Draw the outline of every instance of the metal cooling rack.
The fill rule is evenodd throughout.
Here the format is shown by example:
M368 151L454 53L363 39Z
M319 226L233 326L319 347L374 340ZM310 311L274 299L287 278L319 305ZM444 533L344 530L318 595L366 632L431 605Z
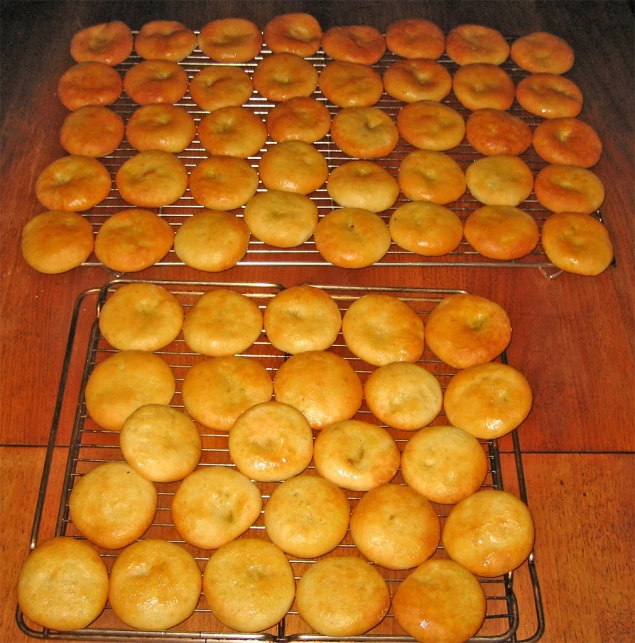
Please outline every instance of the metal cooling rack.
M402 249L393 242L384 258L376 266L429 267L437 266L486 267L538 267L548 279L561 273L546 256L540 243L531 253L519 259L507 261L489 259L476 252L464 239L455 251L440 257L425 257ZM329 266L316 249L313 238L298 247L285 249L269 246L252 237L246 255L237 265L250 266ZM183 197L173 204L154 210L176 229L188 218L203 208L192 199L189 186ZM121 198L113 181L111 193L102 203L84 214L96 231L112 213L132 206ZM313 145L325 156L330 171L351 159L332 142L330 133ZM388 157L374 160L396 178L400 164L405 156L416 149L400 137L397 147ZM119 167L138 152L125 140L113 154L101 159L114 177ZM218 65L197 48L193 53L180 63L190 79L204 67ZM465 139L460 145L447 153L465 170L471 163L482 157ZM483 205L467 191L460 200L447 205L464 223L470 213ZM191 145L177 156L182 159L189 170L208 154L196 136ZM519 207L534 217L540 230L546 218L552 214L540 204L533 193ZM338 206L328 194L325 186L308 196L317 204L320 219ZM255 91L244 106L252 110L264 120L275 104L262 97ZM112 107L126 122L138 106L124 93ZM389 96L384 92L376 107L388 113L394 120L404 103ZM188 92L178 105L186 109L197 123L209 112L199 109ZM526 112L515 100L509 112L525 120L534 129L543 119ZM535 173L547 165L531 147L521 157ZM232 64L251 75L260 61L271 53L265 46L258 57L248 63ZM461 105L452 91L442 102L453 108L467 119L472 112ZM528 74L509 59L501 67L506 70L515 82ZM374 67L381 75L394 61L401 59L388 51ZM319 71L331 60L321 50L308 59ZM172 250L156 265L163 266L185 265ZM318 88L312 96L327 105L332 117L341 109L329 102ZM122 75L133 65L142 60L134 54L116 68ZM445 53L438 61L452 73L459 67ZM396 208L408 201L401 195L392 208L380 214L386 223ZM262 154L276 142L268 141L259 154L247 159L256 170ZM94 255L84 265L92 266L101 265ZM233 212L242 217L242 209ZM261 185L258 191L266 191Z
M132 281L115 280L100 288L88 289L77 299L73 314L31 537L31 549L48 537L64 535L82 539L69 516L68 500L76 479L103 462L124 461L118 443L118 432L102 430L87 414L84 398L86 382L94 367L115 352L99 332L99 314L104 302L121 286ZM166 632L135 631L124 625L108 607L95 623L81 631L61 633L42 628L26 620L18 607L17 620L22 631L35 638L96 641L159 640L164 641L272 641L279 643L294 641L333 641L337 639L315 634L299 617L294 603L288 614L278 626L262 634L240 634L228 629L215 619L202 594L197 609L187 621ZM520 617L514 586L518 574L532 587L534 602L529 620L536 625L535 633L524 643L533 643L541 637L545 625L533 552L520 569L498 578L480 580L487 597L487 614L483 627L473 640L482 643L516 641ZM333 296L343 314L351 303L367 293L382 293L397 297L408 304L424 320L442 298L460 291L448 290L318 286ZM218 288L231 289L255 301L262 310L283 287L267 283L232 283L153 281L173 293L187 312L203 293ZM192 553L203 568L211 552L194 548L184 542L171 524L169 506L178 483L156 484L159 494L159 506L154 522L144 537L163 538L178 543ZM187 348L182 333L170 345L158 352L173 370L178 388L171 405L183 410L181 394L183 379L189 368L203 357ZM214 432L199 425L203 442L203 453L200 466L234 466L228 451L227 434ZM412 643L413 639L404 634L390 611L382 624L365 635L336 640L395 643ZM243 357L259 360L273 375L287 356L273 347L263 333ZM515 490L523 501L527 500L518 435L513 431L513 468L505 461L506 488ZM504 488L498 441L482 441L488 460L488 473L483 488ZM444 389L456 370L439 361L427 348L419 363L436 376ZM363 381L373 369L349 352L340 333L331 350L348 360ZM385 577L392 597L398 583L411 571L392 571L378 567ZM69 444L64 476L61 482L61 469L53 467L54 454L65 444ZM297 580L312 560L290 560ZM262 515L246 535L265 537ZM411 433L390 430L401 451ZM98 549L109 570L118 552ZM348 533L338 551L355 554L355 547ZM277 483L258 483L265 503ZM373 421L365 402L356 418ZM435 505L443 525L449 506ZM348 492L352 508L361 497L361 492ZM443 412L432 424L447 424ZM54 525L44 521L56 513L57 519ZM403 483L400 471L392 482ZM443 557L442 546L435 555ZM504 353L499 360L507 361Z

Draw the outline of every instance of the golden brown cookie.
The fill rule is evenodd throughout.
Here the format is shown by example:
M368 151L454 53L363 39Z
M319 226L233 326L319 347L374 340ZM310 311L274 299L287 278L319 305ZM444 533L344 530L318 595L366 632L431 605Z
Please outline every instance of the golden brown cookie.
M198 133L199 139L204 148L213 155L225 155L246 158L256 155L264 147L267 136L267 129L260 117L251 110L240 106L229 106L219 108L202 118L198 126Z
M158 103L141 106L135 110L128 120L126 127L126 137L129 143L138 151L157 150L174 153L182 152L191 144L196 134L196 126L193 118L184 108L174 105Z
M204 67L194 75L190 82L189 91L193 101L202 109L209 111L229 106L239 106L245 104L253 93L253 83L250 76L242 68L225 65Z
M318 72L312 63L293 53L282 52L263 57L254 71L252 78L255 90L268 100L279 102L298 97L310 97L318 86Z
M475 63L486 63L496 65L502 64L508 57L510 48L507 42L500 32L492 28L475 24L462 24L449 31L446 40L446 51L449 57L458 64L462 66Z
M530 113L546 118L569 117L575 117L582 111L583 97L581 90L573 81L555 74L539 73L524 78L517 84L516 97L521 106Z
M443 152L428 150L417 150L408 154L401 163L398 175L398 183L404 195L412 201L429 201L441 205L445 205L457 200L464 194L466 187L466 181L464 172L455 160Z
M347 107L339 111L333 119L331 126L331 136L335 144L345 153L354 158L379 158L388 156L396 147L399 137L399 133L395 124L390 116L385 112L376 107Z
M202 51L214 61L219 62L225 62L238 63L250 61L257 56L261 49L262 43L262 34L257 25L250 21L242 18L223 18L206 23L201 29L198 38L198 44Z
M434 23L428 20L416 18L398 20L390 24L386 31L386 41L388 49L394 53L407 59L430 59L435 60L441 57L445 50L445 36L442 30Z
M440 101L448 95L452 88L452 78L449 72L445 67L433 60L421 59L397 60L384 72L383 81L387 94L399 100L409 103L423 100Z
M330 129L331 117L326 104L310 97L296 97L275 105L268 113L266 117L266 123L269 135L272 140L278 142L289 140L298 140L307 143L313 143L324 138Z
M109 105L113 103L120 97L123 86L122 79L118 72L108 65L100 62L89 61L80 63L70 68L60 77L57 87L57 95L64 106L73 111L87 105Z
M259 166L260 179L265 187L270 190L279 190L298 193L307 195L321 187L328 177L328 166L325 158L314 146L301 140L285 140L268 149L262 156Z
M180 22L168 20L154 20L144 24L139 31L134 42L135 49L141 58L153 60L167 60L179 62L185 59L196 48L197 38L193 31Z
M337 26L329 28L322 36L321 45L323 50L330 58L369 65L373 65L380 60L386 49L386 45L383 35L376 29L368 25L351 25L349 26Z
M468 142L480 153L488 156L501 154L510 155L520 155L528 149L532 142L532 132L528 125L523 119L501 110L487 108L474 111L469 117L466 124L466 134Z
M534 189L537 198L541 205L554 212L577 212L589 214L599 209L604 200L605 190L601 180L591 171L577 166L557 165L548 165L541 170L536 177Z
M562 74L570 70L573 66L575 57L572 49L564 40L552 34L545 32L533 32L515 40L511 47L511 56L513 61L521 67L533 73L543 73Z
M510 108L515 98L515 86L507 72L494 64L478 63L460 67L453 75L453 89L456 97L463 106L472 111L487 108L491 108L504 111Z
M278 15L271 19L265 26L263 32L265 41L273 53L289 52L304 57L312 56L319 50L322 30L318 21L310 14L297 12Z
M188 88L188 77L186 71L178 63L167 60L144 60L127 69L123 82L123 87L125 91L132 100L140 105L159 103L176 104L183 98Z
M110 66L114 66L124 61L131 54L133 47L133 37L130 28L121 21L116 20L110 22L93 25L85 28L75 33L71 41L70 50L71 55L77 63L92 61L103 63Z
M462 142L465 132L465 124L462 116L454 109L446 105L429 100L419 100L402 107L397 118L397 127L402 137L413 146L422 149L443 151L456 147Z
M340 107L369 106L375 105L382 96L384 86L380 74L371 67L358 63L334 60L328 63L321 72L319 78L319 87L325 97L332 103Z
M551 164L570 165L589 168L597 164L601 157L603 149L602 143L596 131L589 125L575 118L556 118L543 121L534 132L533 142L534 148L541 158Z
M124 131L124 124L120 115L106 107L97 105L87 105L68 114L64 120L60 132L60 144L69 154L88 156L97 158L109 155L117 149L123 139Z

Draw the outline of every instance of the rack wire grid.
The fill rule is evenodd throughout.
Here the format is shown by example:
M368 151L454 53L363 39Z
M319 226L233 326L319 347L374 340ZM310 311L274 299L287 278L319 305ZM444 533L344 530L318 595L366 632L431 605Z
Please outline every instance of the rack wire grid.
M101 308L117 289L133 281L119 279L81 293L75 304L33 526L30 549L49 537L62 535L84 539L73 523L69 510L69 497L77 479L101 463L125 460L119 448L119 432L102 430L87 413L84 396L85 387L92 370L115 352L99 332L99 316ZM333 638L316 634L300 619L295 603L284 619L275 627L263 633L241 634L227 628L215 618L202 594L194 614L182 624L168 631L158 632L134 630L123 624L108 606L95 623L83 630L63 633L42 628L26 619L18 607L16 618L22 631L35 638L99 641L152 640L171 641L219 641L252 640L282 643L293 641L354 641L394 643L410 643L414 640L402 631L391 610L381 624L363 636ZM533 551L528 560L517 570L500 577L480 580L487 597L487 616L481 629L472 641L483 643L520 640L533 643L541 637L545 625ZM442 298L460 291L448 290L350 287L318 285L335 300L343 315L352 302L369 293L387 294L403 301L424 320ZM511 452L502 459L497 440L481 441L489 464L483 488L508 489L527 502L518 434L513 431ZM283 287L272 283L233 283L152 281L173 293L187 312L204 293L219 288L232 290L256 302L261 311ZM189 550L203 569L212 552L192 547L183 540L171 522L170 503L179 483L156 483L159 497L156 519L142 538L164 538ZM183 411L182 382L192 365L205 358L189 349L181 333L171 344L157 352L171 367L177 383L171 406ZM211 430L199 425L203 444L200 467L234 467L228 448L228 434ZM279 366L289 356L272 347L263 330L260 338L241 356L261 362L274 377ZM514 587L519 578L524 587L530 588L534 603L526 614L536 633L526 639L517 639L520 616ZM426 348L418 363L435 375L444 390L456 370L441 362ZM348 360L363 382L374 369L351 353L340 334L330 350ZM377 566L387 582L392 597L400 581L412 570L393 571ZM330 555L358 555L349 531L344 540ZM313 560L290 559L297 581ZM262 514L245 535L266 538ZM390 431L401 451L412 433L394 430L382 425ZM96 548L110 570L119 552ZM70 444L63 477L64 465L55 460L60 443ZM262 493L264 508L271 493L279 483L257 483ZM377 423L364 401L355 419ZM451 506L435 504L442 527ZM348 492L351 510L364 494ZM445 425L447 421L442 411L432 424ZM44 517L56 514L56 523L44 523ZM392 482L404 485L400 470ZM434 557L446 557L440 545ZM315 474L312 461L306 473ZM497 361L507 362L504 352Z
M386 255L375 266L428 267L443 266L478 267L537 267L546 278L553 278L561 273L546 256L540 242L535 249L523 257L507 261L487 258L476 252L464 238L457 249L440 257L423 256L403 249L393 241ZM247 252L237 266L331 266L317 251L313 238L294 248L279 248L268 245L252 236ZM105 220L114 213L132 207L119 195L114 178L119 167L138 152L124 139L116 152L101 159L113 177L113 185L109 196L100 204L83 214L90 221L96 233ZM153 209L176 229L203 207L194 200L188 187L183 196L173 204ZM330 172L343 163L354 159L337 148L329 133L313 145L326 159ZM400 137L397 147L388 157L373 160L396 178L402 159L417 149ZM214 62L197 47L194 52L180 63L191 81L195 74L206 67L229 64ZM178 155L189 171L201 160L209 156L197 135L190 145ZM446 152L464 169L481 157L465 138L459 146ZM470 213L483 205L467 191L459 200L447 205L464 223ZM545 220L551 213L540 204L533 192L519 207L534 218L540 230ZM339 207L332 199L323 185L309 196L317 206L320 219ZM276 104L264 98L255 89L245 106L264 120ZM384 92L375 106L395 119L405 104ZM138 106L124 93L111 107L127 122ZM177 105L186 109L193 117L197 125L208 112L201 109L192 99L188 91ZM548 164L530 147L521 157L535 174ZM533 130L543 119L526 112L515 100L508 112L524 119ZM251 75L261 60L272 53L265 45L258 57L247 63L228 63ZM440 102L456 110L466 120L472 112L459 103L453 91ZM501 66L516 83L528 74L509 59ZM381 74L400 58L388 51L373 67ZM320 49L314 56L307 58L319 72L331 61ZM332 117L341 109L329 101L317 88L312 97L326 105ZM156 266L184 265L172 249ZM387 224L394 210L408 201L401 193L393 207L379 214ZM268 140L258 154L247 159L257 171L261 157L275 142ZM133 53L126 61L115 68L122 74L142 59ZM452 73L459 67L445 54L437 61ZM102 265L93 254L83 265ZM243 208L231 211L241 218ZM267 191L260 182L258 192ZM595 216L602 221L599 210ZM124 275L111 271L114 276Z

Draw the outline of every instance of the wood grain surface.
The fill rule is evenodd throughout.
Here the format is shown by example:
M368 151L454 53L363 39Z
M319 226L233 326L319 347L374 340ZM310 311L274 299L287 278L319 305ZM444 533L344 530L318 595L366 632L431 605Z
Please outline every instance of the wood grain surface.
M351 272L331 267L237 267L212 277L216 281L269 281L289 286L300 283L457 288L493 299L505 307L514 325L508 360L526 375L536 396L532 412L520 429L530 503L537 525L536 555L547 623L544 642L626 642L635 639L631 603L635 596L633 571L635 412L633 381L635 343L633 150L634 134L633 5L625 1L450 1L330 0L307 2L289 0L233 1L3 1L1 7L1 105L2 109L0 235L0 474L3 558L0 594L0 641L10 643L27 640L14 626L16 574L28 550L30 528L51 424L74 301L83 290L104 284L112 276L101 267L83 267L52 277L35 272L21 259L20 234L25 222L42 211L33 191L36 177L46 165L63 154L57 132L66 112L56 96L57 79L73 63L68 48L72 35L82 27L119 18L135 30L151 19L178 19L195 30L216 17L243 16L263 27L272 16L297 10L312 13L323 26L370 23L381 30L398 18L422 17L435 21L445 32L461 23L485 24L513 37L541 29L563 36L574 48L577 61L568 76L578 84L586 98L581 118L596 128L605 146L602 158L594 170L606 185L607 196L601 212L615 248L616 264L595 278L563 274L549 281L537 269L487 268L420 268L374 267ZM155 267L136 276L144 279L209 279L192 269ZM529 603L529 587L520 588L520 605ZM532 634L529 622L519 636Z

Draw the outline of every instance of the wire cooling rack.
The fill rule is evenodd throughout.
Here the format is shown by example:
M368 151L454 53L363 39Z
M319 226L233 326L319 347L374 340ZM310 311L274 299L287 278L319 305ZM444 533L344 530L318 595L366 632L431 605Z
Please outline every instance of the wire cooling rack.
M440 257L427 257L403 250L393 242L378 266L430 267L434 266L491 267L538 267L546 277L551 278L561 273L546 256L541 244L523 258L506 261L486 258L474 250L464 239L456 250ZM252 236L247 252L238 265L249 266L330 266L318 251L312 238L296 248L284 249L267 245ZM176 229L203 207L192 199L189 187L181 199L172 204L154 210ZM115 212L132 207L119 195L113 180L113 187L109 196L100 204L84 214L97 231L104 221ZM396 148L388 157L373 160L396 178L403 157L416 149L401 137ZM351 159L334 144L329 134L313 145L325 156L330 171ZM125 139L114 153L101 159L114 177L119 167L138 152ZM190 79L204 67L219 65L197 49L181 63ZM482 156L464 139L461 144L447 153L459 163L463 170ZM467 191L459 200L447 206L458 215L463 224L471 212L483 205ZM541 231L544 221L551 213L540 204L533 192L519 207L532 216ZM197 135L190 146L177 156L183 160L189 171L202 159L208 156ZM324 186L309 195L316 205L320 218L339 207L331 198ZM244 107L251 109L264 120L275 105L254 91ZM384 92L376 107L387 113L395 120L404 103L391 97ZM124 93L112 107L126 122L138 106ZM190 113L197 124L209 112L199 109L188 92L178 104ZM531 147L520 156L528 165L534 174L547 165ZM543 119L526 112L515 100L509 112L525 120L533 130ZM458 111L466 121L471 112L463 106L452 91L442 102ZM255 59L247 63L233 64L251 75L261 60L272 53L265 47ZM509 59L500 66L517 82L528 74ZM388 51L374 67L381 74L399 58ZM330 60L321 50L308 59L320 72ZM328 101L318 88L312 97L326 104L332 117L341 109ZM157 265L171 266L183 264L172 249ZM122 75L142 59L134 54L116 68ZM401 193L394 206L380 214L386 224L396 208L408 201ZM247 160L257 170L262 154L276 142L268 141L258 154ZM459 67L445 54L438 61L452 73ZM93 254L84 265L101 265ZM242 208L233 212L242 217ZM258 191L266 191L261 183ZM602 220L598 211L595 215Z
M82 538L71 519L68 503L70 494L77 479L101 463L124 460L120 450L118 432L102 430L87 413L84 396L86 383L94 367L115 352L98 330L101 307L116 290L130 281L120 279L82 293L75 304L31 538L31 549L49 537L62 535ZM202 594L196 612L182 624L166 632L139 631L126 627L107 606L103 614L89 627L80 631L62 633L42 628L26 620L18 607L17 620L22 631L35 638L98 641L154 640L169 641L218 641L253 640L283 643L293 641L353 641L405 643L414 641L399 627L391 611L380 625L363 636L335 639L315 634L299 617L295 604L278 626L260 634L241 634L227 628L214 617ZM521 640L533 643L541 637L545 625L533 552L521 568L498 578L480 579L487 598L487 616L481 629L473 641L484 643ZM318 285L335 299L342 313L361 296L371 293L388 294L405 302L424 320L442 298L460 291L450 290L347 287ZM512 454L501 454L497 441L482 441L488 461L488 472L483 488L508 489L527 502L519 440L515 430L512 434ZM262 311L282 287L272 283L229 283L153 281L173 293L186 311L205 293L218 288L228 289L254 300ZM211 552L194 548L183 541L171 522L170 504L178 483L157 483L159 506L153 523L143 538L162 538L179 544L192 553L203 571ZM188 349L181 333L172 343L157 353L171 366L177 384L172 406L184 410L181 393L183 380L189 368L204 357ZM200 467L234 465L229 455L227 435L199 426L204 444ZM264 332L242 356L262 363L273 377L287 356L271 346ZM456 370L439 361L427 348L419 363L435 375L444 390ZM340 333L330 350L348 360L363 382L374 369L350 353ZM530 590L534 603L520 615L515 590L518 582ZM400 581L411 571L394 571L377 567L386 580L392 597ZM348 532L343 542L331 555L358 553ZM314 560L291 559L296 581ZM533 624L535 631L528 639L517 639L520 620ZM245 535L266 538L262 515ZM389 429L401 450L412 433ZM264 506L277 483L256 483L261 490ZM119 552L98 549L109 570ZM377 423L364 402L356 418ZM435 505L443 527L450 506ZM359 492L347 492L352 510L363 494ZM68 445L65 465L59 463L57 453ZM442 412L432 424L448 424ZM434 556L444 558L444 551L440 545ZM403 484L400 470L392 482ZM307 473L315 473L312 462ZM507 362L504 353L498 360Z

